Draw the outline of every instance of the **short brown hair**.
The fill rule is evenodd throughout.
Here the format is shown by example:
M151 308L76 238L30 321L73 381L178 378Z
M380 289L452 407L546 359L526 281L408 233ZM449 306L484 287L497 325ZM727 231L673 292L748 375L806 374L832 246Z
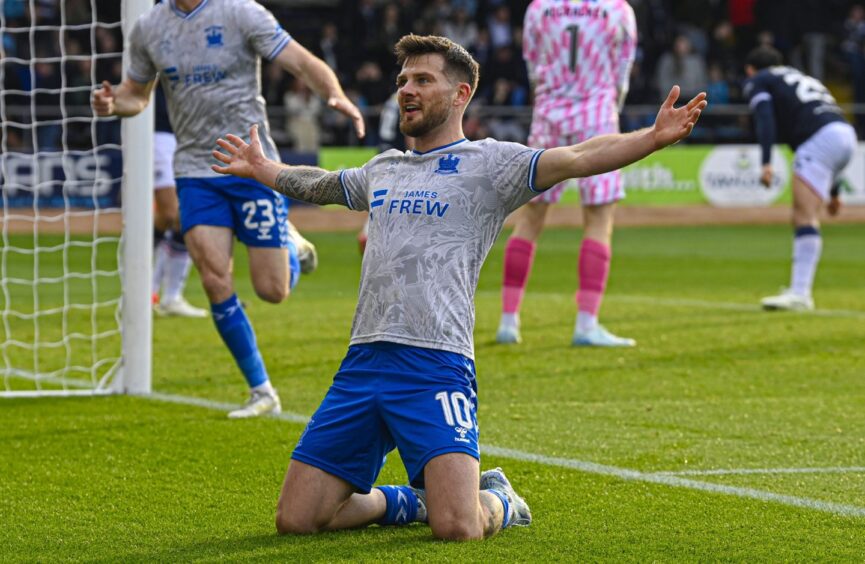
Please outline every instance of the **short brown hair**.
M479 74L479 65L465 48L445 37L437 36L423 36L412 34L404 35L396 44L394 51L396 55L398 64L403 65L407 59L427 54L439 54L445 59L445 72L460 82L465 82L469 84L473 95L477 87Z

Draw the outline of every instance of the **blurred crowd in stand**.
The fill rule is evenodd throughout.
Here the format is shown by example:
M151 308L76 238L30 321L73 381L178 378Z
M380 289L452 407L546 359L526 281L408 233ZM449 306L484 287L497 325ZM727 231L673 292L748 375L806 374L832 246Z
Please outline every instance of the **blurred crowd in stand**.
M706 89L712 106L690 140L701 142L748 141L751 135L747 112L724 112L724 104L741 104L742 62L748 50L759 44L772 44L784 54L788 63L825 82L841 104L865 104L865 3L843 0L628 0L636 12L640 45L621 122L625 131L651 124L655 112L647 110L662 100L670 84L681 84L684 97ZM466 117L465 132L471 138L491 137L525 142L533 97L522 55L522 18L529 0L346 0L292 7L281 1L262 1L297 40L325 60L337 73L349 96L368 114L368 146L386 145L391 135L379 136L379 113L393 92L397 68L391 46L405 33L443 34L466 47L482 65L479 89ZM62 10L60 0L2 0L2 79L5 141L8 147L51 149L90 147L94 132L100 143L118 141L117 123L89 124L89 87L105 79L117 84L121 77L120 0L63 0ZM262 92L272 113L273 135L281 145L299 151L315 151L320 145L350 145L358 142L343 115L327 110L323 101L275 65L263 62ZM865 135L865 107L856 111L855 122L860 135ZM94 19L106 24L87 28ZM31 22L42 27L31 34ZM50 27L65 24L64 33Z

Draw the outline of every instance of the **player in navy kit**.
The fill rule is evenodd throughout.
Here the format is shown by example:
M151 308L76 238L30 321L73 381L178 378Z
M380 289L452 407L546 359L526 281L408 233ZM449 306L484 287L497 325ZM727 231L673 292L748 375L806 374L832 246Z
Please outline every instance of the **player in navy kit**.
M277 304L286 298L299 277L302 238L292 236L284 196L255 181L221 177L210 169L213 140L228 131L245 130L252 124L261 125L264 150L269 157L278 160L278 152L270 136L264 100L260 93L260 58L270 59L295 75L328 101L328 105L352 118L360 137L365 133L362 117L356 106L348 100L331 69L294 40L265 8L252 0L164 0L142 15L135 23L128 39L129 68L123 82L116 88L106 82L93 93L92 105L98 116L133 116L145 109L157 78L165 91L170 117L178 142L174 163L183 235L209 299L214 323L250 388L249 401L228 416L235 419L280 412L280 402L263 361L253 328L233 287L232 273L234 236L247 247L253 288L261 299Z
M745 68L747 79L744 90L753 114L757 140L761 148L761 183L769 187L773 178L771 159L772 144L779 141L787 144L795 151L794 174L792 185L794 240L790 287L777 295L764 298L761 305L768 310L810 310L814 307L811 291L822 248L822 240L819 228L819 211L830 200L832 187L852 157L857 141L855 130L847 123L833 97L821 82L790 67L782 66L782 55L773 48L764 46L754 50L747 56Z
M407 35L395 45L402 68L397 80L401 132L415 139L412 151L387 150L359 168L330 172L314 167L287 167L266 157L254 125L248 142L232 134L218 141L216 172L252 178L295 199L322 204L338 204L370 214L370 226L349 350L331 387L294 449L277 508L277 529L282 533L306 533L363 526L428 521L435 537L454 540L480 539L510 525L529 525L532 514L499 468L480 475L475 368L473 360L474 298L481 266L509 214L541 192L569 178L589 176L620 168L689 135L706 102L704 92L676 110L679 87L672 89L652 128L628 134L604 135L573 146L543 150L493 140L467 141L462 130L463 114L477 86L479 66L464 48L443 37ZM384 463L384 456L396 447L401 454L411 486L373 486Z

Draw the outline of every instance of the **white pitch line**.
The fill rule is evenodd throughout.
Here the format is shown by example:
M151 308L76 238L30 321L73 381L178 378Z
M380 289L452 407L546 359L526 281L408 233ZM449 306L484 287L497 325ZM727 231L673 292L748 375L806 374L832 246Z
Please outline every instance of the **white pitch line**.
M797 474L849 473L858 473L865 472L865 467L859 466L852 466L850 467L820 467L786 468L725 469L705 470L667 471L654 472L653 475L666 476L711 476L734 475Z
M661 305L675 307L688 307L734 311L750 313L763 313L761 306L756 303L746 303L728 302L682 298L668 298L644 295L625 295L610 293L604 295L604 301L614 301L654 305ZM833 317L860 318L865 319L865 311L857 310L833 309L816 309L811 311L793 312L774 312L778 315L810 315L822 317ZM571 301L573 297L564 293L548 292L530 292L526 295L532 295L546 297L559 297L563 300ZM490 290L476 292L480 295L494 295L498 296L501 292Z
M747 312L762 312L762 308L757 304L750 304L730 302L722 302L682 298L668 298L634 295L623 295L607 294L604 299L606 300L674 306L697 307L711 309L718 309ZM826 317L838 317L865 318L865 311L837 309L815 309L810 311L794 312L804 315L810 315Z
M481 445L481 453L510 459L570 469L592 474L605 475L625 480L652 483L675 487L722 494L814 510L846 517L865 517L865 507L861 507L787 495L749 488L735 487L698 481L660 473L648 473L607 465L572 459L554 457L490 445ZM238 405L199 398L161 393L154 393L140 397L162 401L224 411L236 409ZM296 423L307 423L309 418L300 414L285 411L272 417Z
M704 491L810 509L847 517L865 517L865 507L856 506L781 494L750 488L737 487L698 481L667 475L648 473L595 463L563 458L553 457L482 444L481 449L483 453L512 459L577 470L589 473L610 476L626 480L652 483L675 487Z
M148 395L142 395L141 398L157 400L165 402L188 405L227 412L235 410L242 406L237 404L218 402L206 399L193 397L154 392ZM284 411L278 414L267 414L268 417L275 418L295 423L305 424L309 421L309 417L294 413Z

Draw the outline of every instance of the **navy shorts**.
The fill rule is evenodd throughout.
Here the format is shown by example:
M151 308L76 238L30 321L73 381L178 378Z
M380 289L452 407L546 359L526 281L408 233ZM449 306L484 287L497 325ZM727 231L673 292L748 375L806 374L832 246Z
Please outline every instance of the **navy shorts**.
M176 178L176 185L180 208L181 229L184 233L196 225L206 225L231 228L241 242L248 246L284 248L289 248L289 236L286 222L288 214L287 199L281 194L256 181L228 176L211 178Z
M347 481L363 493L368 493L375 482L389 452L397 447L407 471L410 483L417 488L424 485L423 467L433 458L446 453L461 452L479 459L475 363L465 356L451 352L383 342L351 346L322 403L310 420L291 457Z

